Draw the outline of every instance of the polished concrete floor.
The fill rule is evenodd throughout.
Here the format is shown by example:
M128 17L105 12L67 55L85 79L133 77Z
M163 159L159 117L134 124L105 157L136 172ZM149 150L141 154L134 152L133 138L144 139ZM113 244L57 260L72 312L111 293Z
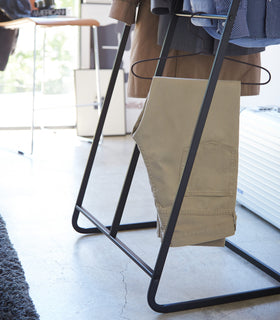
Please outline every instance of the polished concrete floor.
M24 268L30 288L30 293L38 312L43 320L157 320L163 319L220 320L280 320L280 296L269 297L169 314L160 314L155 312L148 306L146 297L150 277L103 235L84 236L74 231L71 225L71 218L90 146L88 141L76 137L75 132L70 130L35 132L34 155L20 155L14 151L18 148L11 139L15 132L6 135L0 131L0 141L9 145L9 149L0 147L0 212L7 224L8 231ZM272 286L276 284L273 280L225 248L185 247L170 249L157 297L159 303L175 302ZM106 224L110 223L133 147L133 143L130 137L105 137L100 147L83 205ZM237 206L238 221L237 234L231 239L280 272L280 231L241 207ZM155 220L156 214L144 164L140 161L136 171L123 218L124 222ZM119 233L119 238L135 251L147 263L153 268L160 243L154 229ZM92 225L82 217L79 223L84 226Z

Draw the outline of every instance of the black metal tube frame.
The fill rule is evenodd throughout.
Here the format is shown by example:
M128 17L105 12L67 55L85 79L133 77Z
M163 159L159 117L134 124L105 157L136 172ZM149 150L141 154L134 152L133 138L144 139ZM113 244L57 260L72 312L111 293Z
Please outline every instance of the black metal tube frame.
M180 210L202 134L209 110L224 57L225 52L238 8L240 0L233 0L227 16L224 31L215 57L205 94L196 126L187 160L164 237L159 251L154 269L148 265L119 239L117 237L118 231L127 230L149 228L153 228L157 225L155 221L127 224L120 224L126 202L139 157L139 148L135 146L116 210L113 220L112 225L106 227L87 210L82 205L103 128L110 102L121 61L130 30L130 26L125 26L122 38L113 68L112 73L91 149L79 192L72 219L73 228L79 233L86 234L103 233L144 271L152 278L149 286L147 299L150 306L156 312L166 313L217 305L280 294L280 285L272 287L200 299L166 304L158 304L156 301L156 294ZM231 242L226 240L225 246L280 283L280 273L265 264ZM180 7L180 0L178 0L175 5L173 15L166 36L160 57L167 57L179 14L175 15ZM83 228L78 225L78 220L80 213L89 219L96 227L92 228ZM155 74L155 76L161 76L165 65L165 59L161 58L158 63Z

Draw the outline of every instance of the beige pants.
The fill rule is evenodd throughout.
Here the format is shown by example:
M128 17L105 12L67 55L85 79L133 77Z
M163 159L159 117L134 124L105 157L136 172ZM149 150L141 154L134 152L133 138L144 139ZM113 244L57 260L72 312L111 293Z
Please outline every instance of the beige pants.
M235 205L236 197L238 160L239 115L240 97L240 81L218 81L213 99L186 192L182 205L172 241L172 246L195 245L224 245L224 238L234 234L236 225ZM158 235L163 237L169 218L185 164L195 127L207 84L207 80L186 79L155 77L152 82L151 88L143 112L140 116L133 130L133 136L142 154L147 170L158 213Z

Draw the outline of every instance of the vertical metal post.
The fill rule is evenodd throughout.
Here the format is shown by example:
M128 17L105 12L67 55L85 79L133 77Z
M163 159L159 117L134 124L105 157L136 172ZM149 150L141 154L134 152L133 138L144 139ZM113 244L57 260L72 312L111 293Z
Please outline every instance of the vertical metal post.
M38 25L34 24L34 38L33 65L33 82L32 101L32 110L31 129L31 152L29 153L33 154L34 144L34 133L35 115L35 104L36 86L36 65L37 57L36 53L37 45L37 26Z
M41 92L43 95L45 91L45 87L46 71L46 28L44 28L43 31L43 51L42 49L43 55L43 68L42 72L43 71L41 83Z
M119 229L121 220L125 206L128 195L132 181L137 164L139 158L140 152L137 146L138 145L135 145L131 159L130 163L123 186L122 190L117 207L110 230L110 235L115 238Z
M99 51L98 34L98 30L96 26L92 26L93 30L93 34L94 52L95 67L96 87L97 102L98 116L100 117L102 106L101 96L100 81L100 64ZM100 142L102 142L102 135L101 133Z
M99 50L98 35L98 31L96 26L93 26L93 32L94 48L95 66L96 73L95 71L96 77L96 84L97 94L98 108L99 116L101 112L101 100L100 81L100 67Z

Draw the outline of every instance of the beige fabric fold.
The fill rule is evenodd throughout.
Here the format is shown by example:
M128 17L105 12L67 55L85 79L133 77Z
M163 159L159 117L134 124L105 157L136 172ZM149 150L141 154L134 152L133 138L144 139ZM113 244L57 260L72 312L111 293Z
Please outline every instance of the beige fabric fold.
M239 81L227 81L219 80L217 85L200 144L173 237L171 246L198 245L213 245L220 246L224 245L224 238L234 234L236 226L235 206L237 182L240 94L241 86ZM193 134L208 81L207 80L154 77L149 94L146 100L145 107L136 124L132 134L140 150L146 165L158 215L158 236L163 237L173 205L187 157Z

